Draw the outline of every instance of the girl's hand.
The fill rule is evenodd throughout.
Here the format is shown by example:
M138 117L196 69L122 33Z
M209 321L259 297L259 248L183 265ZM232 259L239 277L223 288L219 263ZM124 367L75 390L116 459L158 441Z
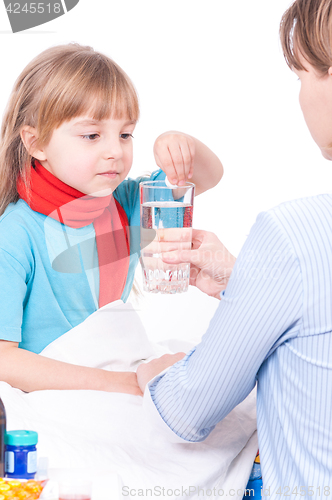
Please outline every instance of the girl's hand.
M184 358L187 354L181 352L174 354L166 354L147 363L142 363L137 369L137 378L140 389L144 394L145 387L148 382L157 375L167 368Z
M186 134L174 131L162 133L156 140L154 146L154 154L157 165L165 172L167 177L172 184L179 185L183 185L193 176L195 152L195 139L192 137Z
M111 392L125 393L133 395L144 396L138 384L137 376L135 372L108 372L113 375L111 381L108 391Z

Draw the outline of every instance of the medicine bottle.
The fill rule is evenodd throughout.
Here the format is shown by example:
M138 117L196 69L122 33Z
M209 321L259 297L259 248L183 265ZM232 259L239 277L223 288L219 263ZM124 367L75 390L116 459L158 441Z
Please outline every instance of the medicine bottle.
M244 498L247 496L253 496L257 500L262 500L262 491L263 485L261 469L260 463L260 459L259 450L258 450L253 466L249 480L246 487Z
M4 463L4 449L5 445L4 441L6 428L6 414L4 405L0 397L0 477L4 477L5 476Z
M6 477L26 479L34 479L37 469L37 454L36 445L38 441L38 435L36 431L22 430L14 430L5 432L5 469Z

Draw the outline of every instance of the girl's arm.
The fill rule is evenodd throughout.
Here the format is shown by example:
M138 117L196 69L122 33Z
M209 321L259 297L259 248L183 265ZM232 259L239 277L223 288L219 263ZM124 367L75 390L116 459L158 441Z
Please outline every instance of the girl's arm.
M51 359L35 353L19 348L18 343L9 341L0 340L0 380L6 382L12 386L27 392L50 389L58 390L65 389L69 390L78 389L98 390L102 391L126 393L134 395L143 395L138 386L136 373L130 372L115 372L94 368L75 365Z
M197 139L187 134L174 131L164 133L157 138L154 145L154 153L157 165L165 172L171 183L181 185L188 181L192 182L196 185L195 192L196 195L200 194L218 184L223 175L223 166L219 159L207 146Z

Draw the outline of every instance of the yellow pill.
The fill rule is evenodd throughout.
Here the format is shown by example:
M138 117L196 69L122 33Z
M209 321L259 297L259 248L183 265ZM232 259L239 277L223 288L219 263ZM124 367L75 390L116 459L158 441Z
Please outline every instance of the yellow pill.
M5 483L1 483L0 486L0 491L7 491L11 489L9 488L11 488L9 484Z
M24 483L24 486L27 488L31 488L35 487L37 483L33 480L28 480L28 481Z
M37 492L42 490L42 486L38 483L34 481L29 481L25 483L25 489L33 492Z
M5 500L5 496L1 494L0 495L0 500Z
M34 492L38 491L39 490L38 486L34 485L28 485L30 486L25 486L25 491Z
M31 497L31 493L28 492L24 490L23 491L19 491L17 494L17 495L20 500L25 499L30 499Z
M18 480L12 480L8 481L8 484L13 487L16 487L21 485L21 482Z

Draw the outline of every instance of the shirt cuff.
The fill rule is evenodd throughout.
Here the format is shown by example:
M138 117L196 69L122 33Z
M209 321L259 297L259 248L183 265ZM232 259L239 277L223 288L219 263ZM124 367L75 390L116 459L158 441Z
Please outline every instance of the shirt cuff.
M159 168L159 169L156 170L152 172L151 177L150 175L150 180L157 180L161 181L165 179L166 177L166 175L164 171Z
M168 368L162 372L147 383L145 390L143 400L143 409L150 424L158 434L159 437L162 437L169 442L176 443L184 443L188 444L191 442L182 438L175 433L166 423L163 419L156 407L152 399L150 391L150 386L163 376L169 368Z
M6 327L0 326L0 339L3 340L15 342L19 342L18 343L22 342L22 333L21 328L11 327Z

